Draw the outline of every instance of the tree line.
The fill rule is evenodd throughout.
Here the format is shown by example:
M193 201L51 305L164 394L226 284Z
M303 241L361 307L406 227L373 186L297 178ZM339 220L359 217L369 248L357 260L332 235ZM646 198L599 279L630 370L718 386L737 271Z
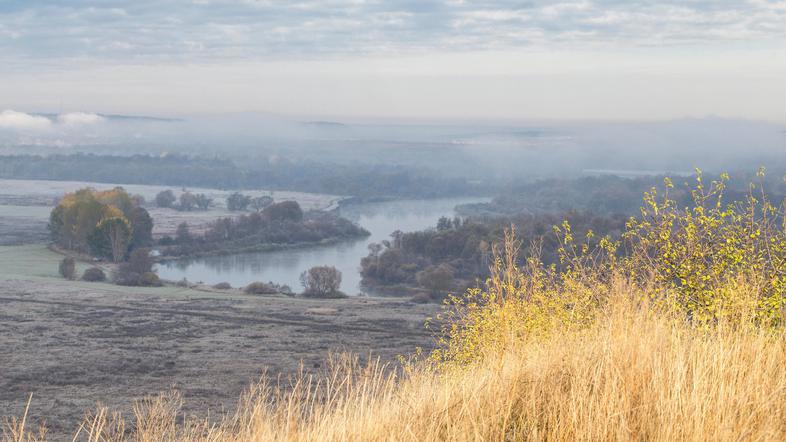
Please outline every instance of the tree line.
M661 188L665 176L650 176L635 178L627 178L609 175L568 178L553 178L515 184L500 192L491 202L463 205L456 208L463 216L515 216L520 214L561 213L571 210L590 211L602 215L615 214L638 215L642 202L642 195L653 188ZM748 186L741 184L760 180L748 173L738 172L726 190L726 197L731 201L744 201L749 191ZM679 206L687 206L693 203L691 188L687 181L691 181L695 178L685 177L674 180L675 186L669 191L671 196ZM775 177L762 177L761 182L768 190L773 198L783 197L786 193L782 179ZM706 175L705 180L719 179L715 175Z
M202 193L193 193L189 191L184 191L178 198L172 190L168 189L160 192L155 196L154 202L157 207L162 208L169 208L181 211L206 210L213 206L214 200L208 196ZM257 197L252 197L238 192L234 192L226 198L226 208L230 211L244 211L250 209L259 211L272 204L275 200L270 196L265 195Z
M450 291L470 287L489 276L489 268L493 258L493 245L501 242L507 229L513 227L518 237L528 244L534 244L540 259L548 265L558 263L559 242L553 232L553 226L558 225L565 219L569 220L578 236L592 230L598 237L606 235L618 236L624 229L627 218L622 215L601 216L584 211L569 211L562 214L519 215L507 217L441 218L434 228L406 233L398 231L391 233L391 239L369 245L369 254L361 260L362 284L379 289L389 288L399 291L427 291L433 300L439 298ZM522 253L517 259L523 265L532 249L522 249Z
M92 181L96 182L138 184L152 184L223 189L265 188L366 197L443 197L487 193L489 184L463 178L443 176L431 169L389 164L348 164L339 162L289 159L279 157L275 162L264 159L250 159L239 164L232 160L213 157L209 158L178 155L153 156L149 155L117 156L78 153L69 155L12 155L0 156L0 178Z

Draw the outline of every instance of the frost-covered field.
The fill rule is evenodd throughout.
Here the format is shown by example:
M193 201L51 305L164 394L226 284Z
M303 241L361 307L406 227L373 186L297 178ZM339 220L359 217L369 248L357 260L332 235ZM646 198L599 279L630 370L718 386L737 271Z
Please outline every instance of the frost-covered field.
M132 194L141 195L146 201L146 206L154 220L154 236L172 235L179 223L188 222L192 232L198 233L204 230L211 222L220 217L237 216L238 212L229 212L226 208L226 199L233 191L199 188L184 188L173 186L117 184L67 181L25 180L14 180L0 179L0 245L32 243L46 239L45 229L51 208L56 200L66 193L87 187L102 190L120 186ZM252 197L267 195L273 197L276 202L291 200L297 201L304 210L329 210L336 207L343 197L333 195L283 191L249 190L241 192ZM185 190L194 193L204 193L213 199L213 207L207 211L180 212L172 209L161 209L154 206L155 195L164 190L172 190L178 198Z
M214 199L215 207L225 209L225 198L235 191L200 188L184 188L176 186L126 184L68 181L24 180L16 180L0 179L0 204L11 205L51 205L55 199L68 192L72 192L85 187L92 187L98 189L110 189L119 185L130 193L143 196L150 206L158 192L170 189L178 196L185 190L195 193L203 193ZM324 210L332 208L343 197L333 195L286 191L245 190L241 192L254 197L265 195L271 195L276 201L293 200L298 202L304 210Z
M56 270L62 256L39 244L0 248L0 416L20 416L29 397L33 393L29 419L33 426L45 419L50 430L47 440L70 440L85 412L95 410L97 402L128 414L133 400L175 387L188 399L184 413L205 416L206 412L234 406L241 392L265 371L274 378L297 373L299 369L316 370L331 352L348 351L389 360L420 347L430 348L431 338L422 321L436 313L437 305L412 304L402 299L353 297L331 301L274 296L250 296L236 290L209 292L177 287L123 287L110 284L63 280ZM77 263L79 274L91 264Z

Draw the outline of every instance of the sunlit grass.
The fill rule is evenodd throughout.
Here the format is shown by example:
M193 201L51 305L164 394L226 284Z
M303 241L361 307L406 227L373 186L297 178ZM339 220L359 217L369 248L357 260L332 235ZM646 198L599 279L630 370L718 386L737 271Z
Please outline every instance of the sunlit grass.
M182 420L180 395L172 392L136 404L134 416L124 419L102 408L85 420L77 440L201 441L316 440L710 440L784 440L786 434L786 338L782 331L724 328L700 331L688 324L662 318L635 304L633 293L617 292L595 325L587 329L525 342L459 370L431 371L420 365L404 375L376 361L364 366L351 357L336 358L322 376L302 376L280 387L264 382L252 387L239 403L237 411L211 424L206 420ZM6 423L4 440L35 440L40 429L24 427L24 418Z

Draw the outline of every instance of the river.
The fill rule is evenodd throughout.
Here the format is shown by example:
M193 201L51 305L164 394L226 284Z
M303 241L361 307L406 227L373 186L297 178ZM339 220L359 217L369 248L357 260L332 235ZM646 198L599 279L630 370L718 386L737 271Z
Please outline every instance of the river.
M247 253L170 261L160 264L157 269L160 277L167 280L180 280L184 278L192 282L201 282L209 284L228 282L234 287L241 287L255 281L272 282L289 285L294 291L301 291L299 276L305 270L317 265L332 265L342 272L341 290L351 295L368 292L360 287L361 277L359 271L360 260L368 254L368 244L388 239L393 231L400 230L404 232L420 230L435 226L441 216L454 217L456 205L489 201L484 198L456 198L429 200L406 200L389 202L354 204L341 208L341 215L359 224L372 234L367 238L330 245L268 252Z

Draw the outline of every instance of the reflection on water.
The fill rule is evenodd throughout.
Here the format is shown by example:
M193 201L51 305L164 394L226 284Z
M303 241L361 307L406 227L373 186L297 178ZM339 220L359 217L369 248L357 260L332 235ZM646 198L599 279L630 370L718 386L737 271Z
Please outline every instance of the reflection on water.
M433 227L441 216L453 216L455 205L487 201L479 198L462 198L458 199L415 200L353 205L342 209L341 214L363 226L371 233L371 237L331 245L270 252L247 253L167 262L158 266L158 272L163 279L178 280L185 278L191 281L212 284L227 282L237 288L255 281L272 281L276 283L289 285L295 291L300 291L299 276L305 270L316 265L333 265L343 273L342 290L350 294L361 293L359 267L361 258L368 254L367 244L385 239L395 230L412 231Z

